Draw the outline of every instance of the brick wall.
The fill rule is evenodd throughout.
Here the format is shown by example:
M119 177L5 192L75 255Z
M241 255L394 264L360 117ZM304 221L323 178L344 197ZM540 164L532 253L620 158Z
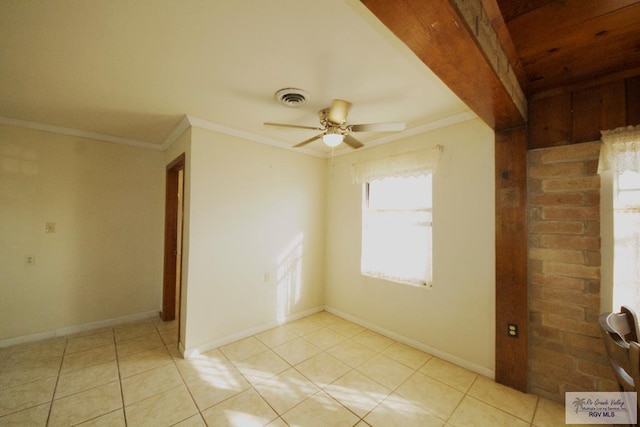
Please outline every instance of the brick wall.
M610 391L618 389L607 361L598 326L600 307L600 181L597 171L600 142L591 142L528 151L529 317L529 344L528 377L529 391L562 403L565 391Z

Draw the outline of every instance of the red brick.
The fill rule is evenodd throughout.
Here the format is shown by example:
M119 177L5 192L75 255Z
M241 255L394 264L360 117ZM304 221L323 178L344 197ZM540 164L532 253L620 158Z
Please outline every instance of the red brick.
M537 299L531 299L529 306L530 310L535 310L546 313L552 313L562 315L577 320L584 320L584 313L583 309L577 306L571 306L563 303Z
M599 378L613 380L615 380L612 369L608 364L604 365L585 361L578 361L577 368L579 372Z
M581 291L584 289L585 283L583 279L548 275L542 274L531 274L531 283L536 284L542 286L548 286L556 288Z
M584 227L584 223L579 221L533 221L529 223L528 228L529 233L566 234L583 234L585 229Z
M532 348L529 353L530 360L538 361L542 363L559 367L569 370L574 369L574 357L557 352L539 348Z
M547 261L561 262L575 264L584 264L585 260L582 251L560 249L538 248L531 248L529 251L529 258Z
M585 264L589 266L600 266L601 264L601 252L599 251L585 251L584 256L585 260Z
M599 190L600 186L600 176L585 176L587 177L559 179L551 179L543 181L542 186L542 190L545 192L568 191L574 192L581 190L587 191L590 190Z
M562 316L554 314L543 313L543 325L550 327L553 327L568 331L595 337L599 336L600 332L599 326L597 324L572 320Z
M585 230L584 235L587 236L600 236L600 222L599 220L597 221L587 221L585 225Z
M539 161L543 163L548 163L565 161L588 160L595 160L599 158L600 148L600 141L596 142L590 142L578 144L574 144L555 147L543 151Z
M533 328L529 327L533 338L538 338L547 342L551 341L561 343L562 339L562 333L559 329L555 328L551 328L542 326L537 326Z
M588 294L581 291L570 290L558 288L546 287L548 288L543 288L541 299L543 301L559 303L572 306L581 307L585 309L599 304L599 295ZM586 319L583 312L582 320Z
M600 220L600 211L599 207L559 207L555 206L553 207L544 207L542 213L542 218L545 220L560 220L558 219L576 220L580 219L585 220Z
M600 192L592 191L594 192L586 192L584 193L585 199L585 205L590 206L600 206Z
M546 274L582 278L589 279L600 279L600 267L589 266L554 262L544 262L543 267L543 272Z
M543 235L540 239L540 244L542 247L567 249L590 250L600 250L600 238L593 236L581 236L559 235Z
M579 373L573 370L565 369L545 363L540 362L535 360L531 360L529 365L534 371L546 376L552 377L558 380L560 383L571 384L593 390L595 383L592 377Z
M585 198L583 194L579 193L544 193L540 194L532 195L529 200L530 205L543 206L572 205L576 205L580 206L585 204Z
M549 164L533 165L528 168L528 176L534 178L564 177L571 176L580 176L584 175L585 169L585 163L580 161L576 162L556 163Z
M591 336L586 336L581 334L577 334L569 332L562 332L562 339L564 343L575 348L580 349L592 351L603 354L607 354L604 345L600 336L595 337Z

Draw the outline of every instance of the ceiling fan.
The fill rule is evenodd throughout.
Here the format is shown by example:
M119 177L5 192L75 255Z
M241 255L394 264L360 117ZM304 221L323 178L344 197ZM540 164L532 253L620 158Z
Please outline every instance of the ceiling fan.
M293 146L295 148L301 147L316 140L321 138L326 145L330 147L335 147L339 145L343 142L355 149L362 147L364 145L350 134L356 132L386 132L401 131L405 129L405 123L398 122L363 124L348 124L346 120L351 104L350 102L343 100L335 99L329 108L321 109L318 114L321 127L306 126L265 122L264 125L305 129L321 131L321 133L299 143Z

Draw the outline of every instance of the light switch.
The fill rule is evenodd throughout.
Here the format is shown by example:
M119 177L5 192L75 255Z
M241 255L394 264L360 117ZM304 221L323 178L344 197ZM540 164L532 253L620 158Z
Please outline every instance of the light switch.
M45 232L48 233L55 233L55 223L51 222L47 222L45 225Z

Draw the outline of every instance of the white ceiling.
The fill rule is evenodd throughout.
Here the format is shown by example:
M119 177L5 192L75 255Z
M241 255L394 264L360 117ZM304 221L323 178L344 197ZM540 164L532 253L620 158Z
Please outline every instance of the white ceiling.
M407 48L380 23L358 0L117 0L0 0L0 122L30 126L44 125L121 138L125 142L161 148L186 115L195 121L257 140L290 146L314 135L314 131L263 126L264 121L317 126L317 111L330 105L332 99L338 98L352 101L349 123L400 121L408 123L406 134L473 116L467 107ZM276 103L273 93L284 87L302 88L310 94L310 101L298 109ZM389 141L399 135L360 133L356 135L366 146ZM326 153L324 145L319 140L309 145L307 152Z

